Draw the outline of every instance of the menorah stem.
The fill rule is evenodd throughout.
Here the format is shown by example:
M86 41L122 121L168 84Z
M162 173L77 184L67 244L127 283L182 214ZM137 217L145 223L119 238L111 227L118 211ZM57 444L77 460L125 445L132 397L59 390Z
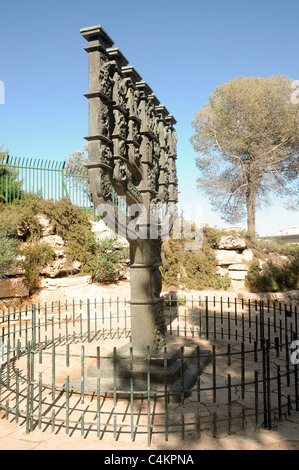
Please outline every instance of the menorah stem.
M155 353L161 349L165 344L166 327L164 313L164 300L160 295L162 287L162 281L159 268L162 264L161 255L161 239L145 239L131 245L131 324L132 344L133 350L137 353L146 354L149 346L151 352Z

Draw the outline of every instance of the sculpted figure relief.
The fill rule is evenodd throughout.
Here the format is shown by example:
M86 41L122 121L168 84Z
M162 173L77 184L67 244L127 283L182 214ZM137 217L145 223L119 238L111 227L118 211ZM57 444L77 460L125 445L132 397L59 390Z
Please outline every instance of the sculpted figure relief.
M101 111L99 117L99 134L101 134L106 137L109 138L109 111L108 107L103 104L102 104L100 110L101 108Z
M109 146L104 144L102 144L100 148L100 162L107 165L111 166L112 164L112 157L113 155L111 150Z
M138 112L139 96L139 92L135 88L131 87L128 88L127 99L127 108L131 117L138 117Z
M116 105L121 107L125 107L127 90L126 81L121 77L119 73L116 72L114 75L114 79L113 94L112 98Z
M111 75L112 65L110 61L107 61L100 69L99 75L100 85L100 90L106 95L110 98L111 98L113 82Z

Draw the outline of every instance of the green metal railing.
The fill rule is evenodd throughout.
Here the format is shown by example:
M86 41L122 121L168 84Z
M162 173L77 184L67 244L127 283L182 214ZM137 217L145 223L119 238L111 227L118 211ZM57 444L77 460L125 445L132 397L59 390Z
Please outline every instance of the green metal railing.
M26 426L26 434L37 428L54 432L64 431L70 437L79 432L83 438L92 433L102 440L109 433L117 441L122 434L129 434L133 442L140 433L147 436L148 446L154 433L168 441L169 434L178 434L184 441L187 431L195 440L200 438L202 432L207 432L215 437L262 426L270 430L294 411L299 411L298 365L291 362L291 342L298 339L298 306L231 299L190 298L180 304L177 299L169 300L165 304L166 322L168 326L167 344L180 341L181 383L178 400L172 402L171 384L166 375L158 390L152 388L156 357L147 356L147 390L140 391L137 378L131 378L131 388L123 398L122 384L118 385L115 366L110 390L103 389L104 374L99 372L96 390L91 394L88 389L86 370L90 364L97 364L98 370L102 370L102 361L106 360L105 343L110 341L114 351L111 360L116 365L116 347L130 340L130 302L125 299L104 299L33 305L18 309L4 309L0 315L0 339L5 348L3 359L0 363L0 408L5 418ZM190 390L184 387L184 360L190 358L184 348L191 340L196 345L198 365L206 347L210 352L210 362ZM121 359L130 361L132 371L139 366L131 347L130 357ZM71 375L75 369L79 377L79 388L74 390ZM167 348L163 348L160 359L167 370Z
M95 207L92 201L89 186L87 169L70 170L67 166L65 162L39 159L14 157L6 156L0 163L0 201L10 204L15 200L24 200L38 197L47 200L59 201L63 197L69 198L73 204L83 208L89 213L94 220L97 219ZM113 192L113 198L116 205L118 202L118 196Z

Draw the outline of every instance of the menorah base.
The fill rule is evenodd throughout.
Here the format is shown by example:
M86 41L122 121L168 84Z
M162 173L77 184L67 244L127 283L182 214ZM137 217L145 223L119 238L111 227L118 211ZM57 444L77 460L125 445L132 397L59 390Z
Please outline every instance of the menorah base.
M118 349L113 353L104 358L99 363L89 367L84 377L84 394L95 394L99 391L101 395L109 397L128 398L132 397L137 398L165 399L166 393L169 401L179 402L191 395L191 389L196 383L199 376L210 360L211 356L210 351L204 350L199 351L196 347L187 347L183 349L178 345L169 345L166 356L163 349L149 358L145 355L131 355L130 343ZM80 375L70 383L73 392L81 393L82 378Z

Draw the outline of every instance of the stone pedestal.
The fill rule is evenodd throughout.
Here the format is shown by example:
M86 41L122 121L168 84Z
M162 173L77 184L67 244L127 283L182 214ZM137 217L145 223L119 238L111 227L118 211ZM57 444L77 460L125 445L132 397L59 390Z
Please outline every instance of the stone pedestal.
M93 394L97 392L97 382L100 377L100 394L110 397L129 398L133 392L134 398L153 398L160 399L164 397L166 391L170 401L179 402L191 395L190 390L196 383L198 377L203 369L208 363L211 357L209 351L201 351L199 356L197 348L189 347L182 348L177 345L173 345L157 354L148 356L133 353L133 347L129 344L120 348L87 369L84 379L85 394ZM79 393L81 389L81 377L77 377L71 383L72 390Z

